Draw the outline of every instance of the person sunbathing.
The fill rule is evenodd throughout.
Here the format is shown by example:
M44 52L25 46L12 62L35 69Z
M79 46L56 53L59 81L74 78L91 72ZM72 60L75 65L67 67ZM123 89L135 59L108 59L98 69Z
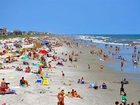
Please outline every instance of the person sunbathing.
M29 86L28 81L23 78L25 77L22 77L21 81L20 79L20 86L24 86L22 87L26 86Z
M74 97L83 99L76 91L75 89L74 93Z
M103 82L103 84L99 87L102 89L107 89L107 85Z
M19 61L13 57L11 57L10 62L11 63L17 61Z
M5 92L7 94L16 94L16 91L12 89L10 89L8 85L11 83L6 83Z
M16 69L16 71L23 71L23 69L18 66Z
M5 58L3 62L6 63L10 63L10 59L9 58Z
M6 67L0 64L0 69L5 69Z
M72 97L72 96L71 92L69 92L65 95L68 97Z
M23 60L23 65L29 65L29 63L24 61Z
M62 62L58 62L57 65L59 65L64 66Z
M29 66L27 67L26 67L25 71L26 73L30 73L31 72L31 68Z
M86 82L83 77L82 77L80 81L81 84L85 84Z
M99 89L98 88L96 81L95 83L90 83L89 88Z
M8 85L11 83L6 83L4 78L3 77L0 87L0 94L2 94L13 93L13 90L10 89ZM15 94L15 91L14 92Z
M81 82L81 80L79 78L77 82L79 85Z
M3 84L0 88L0 93L3 94L10 93L11 92L9 87L8 84L10 83L7 83Z
M75 95L74 91L76 90L72 89L71 94L73 98Z

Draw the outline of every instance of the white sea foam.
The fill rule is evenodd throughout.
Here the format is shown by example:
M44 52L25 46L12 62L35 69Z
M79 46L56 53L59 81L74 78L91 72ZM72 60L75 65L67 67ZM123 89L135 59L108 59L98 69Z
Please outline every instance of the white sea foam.
M107 42L107 41L110 37L96 36L87 36L81 35L83 36L79 36L79 39L83 40L92 41L94 43L108 44L113 45L130 45L128 44L120 43L114 42L116 41L112 42Z

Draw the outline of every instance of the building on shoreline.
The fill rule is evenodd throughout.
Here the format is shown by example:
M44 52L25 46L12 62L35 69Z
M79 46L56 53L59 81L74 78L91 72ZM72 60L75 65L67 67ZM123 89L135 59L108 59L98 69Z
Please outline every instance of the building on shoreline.
M0 35L7 35L7 29L5 28L0 28Z
M0 28L0 35L3 36L9 35L7 36L11 35L9 36L16 35L44 35L51 34L47 32L43 32L31 31L23 31L16 29L18 30L8 31L7 28Z

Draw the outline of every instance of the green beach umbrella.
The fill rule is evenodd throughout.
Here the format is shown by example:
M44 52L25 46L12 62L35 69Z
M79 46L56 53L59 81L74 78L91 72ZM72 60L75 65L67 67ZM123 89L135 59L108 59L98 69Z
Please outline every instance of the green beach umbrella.
M42 64L40 61L39 66L43 66L43 62Z
M24 61L29 59L29 57L28 56L24 56L23 58L22 56L22 60L24 60Z

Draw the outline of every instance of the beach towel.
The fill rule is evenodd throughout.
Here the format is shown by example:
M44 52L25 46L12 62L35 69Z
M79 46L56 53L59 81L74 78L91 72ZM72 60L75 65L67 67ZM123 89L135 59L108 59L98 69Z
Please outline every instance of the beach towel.
M13 89L11 89L11 90L4 93L5 94L16 94L16 91ZM2 95L4 94L0 92L0 95Z

